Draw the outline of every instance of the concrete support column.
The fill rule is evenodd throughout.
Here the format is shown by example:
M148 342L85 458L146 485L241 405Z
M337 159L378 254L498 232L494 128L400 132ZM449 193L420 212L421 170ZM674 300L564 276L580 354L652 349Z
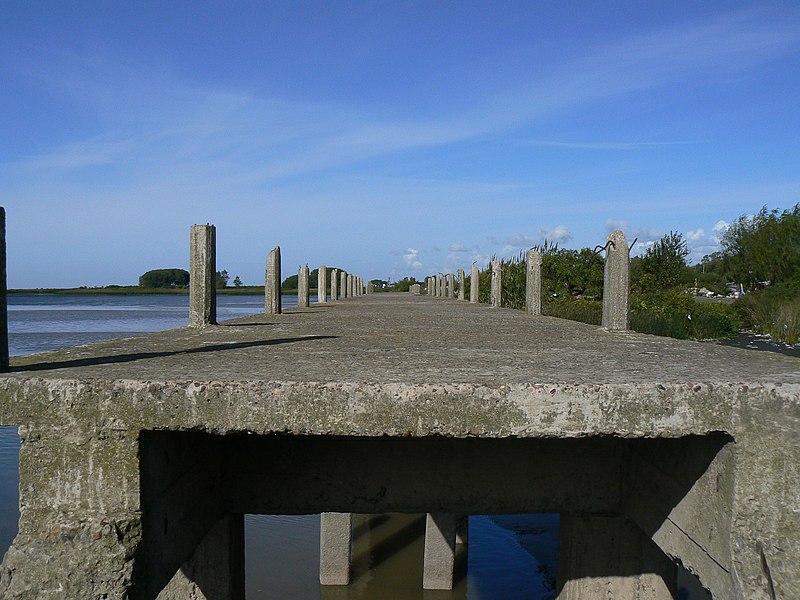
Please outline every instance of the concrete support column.
M352 274L348 274L346 278L346 282L347 296L348 298L352 298L354 294L353 293L354 288L353 283L353 276Z
M608 238L604 275L602 327L612 331L623 331L629 329L629 289L630 285L629 272L629 249L626 238L623 232L615 229Z
M343 271L340 274L340 299L344 299L348 297L347 288L347 273Z
M477 263L473 263L471 267L471 278L470 301L472 303L478 303L479 295L479 270L477 266Z
M307 308L309 305L309 269L307 265L300 267L298 274L298 307L303 308Z
M491 264L491 294L490 301L492 307L502 307L502 265L500 261L494 260Z
M456 528L456 545L468 545L469 541L469 515L459 515L457 519Z
M352 537L352 527L353 517L352 513L341 513L325 512L320 514L320 584L325 585L347 585L350 580L350 572Z
M265 288L265 312L268 314L281 314L282 310L281 295L281 262L280 247L276 246L268 255L266 265Z
M541 315L542 309L541 289L542 285L542 256L540 251L535 249L531 249L527 252L526 261L526 299L527 313L535 315Z
M7 317L7 278L6 215L4 207L0 207L0 371L8 370L9 364L8 322Z
M558 568L558 600L576 600L590 598L616 598L628 600L673 600L676 589L676 567L650 538L646 537L634 524L622 516L576 515L565 514L561 516Z
M339 269L332 269L331 274L331 281L330 285L331 293L331 300L334 301L338 300L339 282Z
M458 269L458 299L461 301L465 301L465 274L464 269Z
M245 600L244 519L242 514L231 515L224 517L212 528L192 554L191 558L184 563L170 582L159 594L156 600Z
M317 290L318 303L327 303L327 290L328 286L327 279L327 267L323 265L319 267L318 273Z
M453 299L455 298L455 274L451 272L447 274L447 297Z
M424 550L423 581L423 589L451 590L453 586L456 538L457 516L452 514L436 513L427 513L426 518L426 526Z
M445 279L443 274L438 275L438 296L441 297L445 297L446 290L445 285Z
M209 224L204 225L192 225L190 236L190 275L189 326L194 327L201 327L216 323L216 292L215 227Z

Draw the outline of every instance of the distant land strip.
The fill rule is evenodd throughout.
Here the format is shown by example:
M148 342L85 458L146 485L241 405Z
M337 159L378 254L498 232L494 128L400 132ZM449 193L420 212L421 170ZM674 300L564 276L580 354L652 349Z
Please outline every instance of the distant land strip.
M128 286L108 285L110 286L67 288L43 288L9 289L8 294L52 294L75 295L94 295L98 294L113 295L157 295L161 294L188 295L189 289L184 287L166 288L151 288L136 286ZM224 295L247 295L264 294L264 286L243 286L239 287L217 288L217 294ZM282 295L296 295L298 290L282 290ZM316 293L316 289L312 288L309 293Z

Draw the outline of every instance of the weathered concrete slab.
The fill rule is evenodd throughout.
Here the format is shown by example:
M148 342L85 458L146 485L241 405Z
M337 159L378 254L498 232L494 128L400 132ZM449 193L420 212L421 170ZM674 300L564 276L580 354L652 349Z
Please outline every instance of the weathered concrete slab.
M291 310L281 315L259 314L200 329L187 328L10 360L12 371L0 377L0 425L21 425L21 531L0 568L0 595L7 598L128 597L129 589L160 590L224 514L266 511L380 512L386 510L444 513L550 511L624 514L671 556L695 571L718 598L768 598L770 585L780 597L800 597L800 580L795 561L800 545L800 359L635 334L467 303L444 303L427 296L373 294L359 301ZM201 490L202 503L189 506L185 490ZM241 460L252 455L272 456L270 461ZM103 558L87 566L85 551ZM64 581L64 572L84 576Z

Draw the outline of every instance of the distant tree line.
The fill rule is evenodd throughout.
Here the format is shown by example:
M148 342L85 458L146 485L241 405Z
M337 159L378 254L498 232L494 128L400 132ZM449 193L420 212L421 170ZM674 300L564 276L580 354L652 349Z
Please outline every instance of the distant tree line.
M139 277L139 286L146 288L185 288L189 286L190 278L189 272L183 269L154 269L146 272ZM225 288L230 278L226 270L216 271L215 278L215 284L217 288ZM241 287L243 284L237 274L233 282L235 287Z

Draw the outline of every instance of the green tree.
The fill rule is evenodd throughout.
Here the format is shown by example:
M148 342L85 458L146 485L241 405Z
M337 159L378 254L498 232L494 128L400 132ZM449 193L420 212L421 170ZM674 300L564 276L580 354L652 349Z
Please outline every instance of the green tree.
M763 281L769 281L772 286L800 278L800 203L791 208L781 212L777 209L769 210L765 206L754 216L741 215L723 235L721 242L723 259L728 275L733 279L751 289Z
M215 287L219 289L227 287L227 284L230 278L226 270L221 271L217 271L215 275Z
M238 288L243 286L243 283L239 276L240 275L236 275L233 281L233 285Z
M139 279L139 283L140 287L153 288L187 287L189 284L189 273L182 269L156 269L145 272Z
M646 250L645 254L638 260L632 262L632 279L642 293L648 293L672 289L686 282L691 276L687 271L686 259L689 253L686 243L681 233L670 231Z

